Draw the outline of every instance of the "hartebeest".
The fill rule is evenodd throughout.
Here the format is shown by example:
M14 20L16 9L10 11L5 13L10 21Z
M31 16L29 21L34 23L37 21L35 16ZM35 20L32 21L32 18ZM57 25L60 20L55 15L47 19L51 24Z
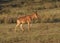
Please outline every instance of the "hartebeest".
M28 30L30 30L30 23L33 19L37 19L38 17L38 16L37 12L35 12L30 15L25 16L21 17L18 17L17 22L17 26L16 24L15 31L20 24L20 26L22 31L24 31L23 25L24 23L28 23Z

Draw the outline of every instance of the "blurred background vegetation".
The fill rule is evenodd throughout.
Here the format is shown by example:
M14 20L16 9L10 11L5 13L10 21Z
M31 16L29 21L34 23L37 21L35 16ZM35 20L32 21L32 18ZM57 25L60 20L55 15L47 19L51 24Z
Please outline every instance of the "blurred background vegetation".
M54 22L60 22L60 0L0 0L0 24L3 23L16 23L16 20L18 16L20 16L32 14L33 11L37 11L37 12L40 17L38 21L38 23L45 22L45 23L49 22L53 23Z

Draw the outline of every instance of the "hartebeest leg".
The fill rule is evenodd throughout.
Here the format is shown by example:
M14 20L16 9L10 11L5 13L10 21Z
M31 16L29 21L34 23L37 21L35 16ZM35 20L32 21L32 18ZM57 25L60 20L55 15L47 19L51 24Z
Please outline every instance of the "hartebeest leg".
M30 23L28 21L28 32L30 29Z
M17 19L17 24L15 28L15 32L16 30L16 28L20 25L20 21L18 20Z
M21 30L24 31L23 26L23 24L20 24Z
M15 32L16 30L19 25L18 23L15 28Z

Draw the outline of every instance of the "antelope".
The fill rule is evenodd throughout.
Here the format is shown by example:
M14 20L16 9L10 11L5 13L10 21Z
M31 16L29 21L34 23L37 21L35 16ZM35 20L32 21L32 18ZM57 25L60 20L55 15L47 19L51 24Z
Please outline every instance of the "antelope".
M17 23L15 29L16 32L17 27L20 26L21 30L24 31L23 24L26 23L28 24L28 30L30 30L30 24L33 19L37 19L38 17L38 16L37 12L35 12L30 15L19 17L17 19Z

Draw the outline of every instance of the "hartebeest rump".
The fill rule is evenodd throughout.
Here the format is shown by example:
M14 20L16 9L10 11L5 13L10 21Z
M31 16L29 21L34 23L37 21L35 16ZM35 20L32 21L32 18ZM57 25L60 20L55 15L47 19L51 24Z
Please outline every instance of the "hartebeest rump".
M30 15L25 16L21 17L18 17L17 22L17 26L16 24L15 31L20 24L20 26L22 31L24 31L23 25L24 23L28 23L28 30L30 30L30 23L33 19L37 19L38 17L38 15L37 12L33 13Z

